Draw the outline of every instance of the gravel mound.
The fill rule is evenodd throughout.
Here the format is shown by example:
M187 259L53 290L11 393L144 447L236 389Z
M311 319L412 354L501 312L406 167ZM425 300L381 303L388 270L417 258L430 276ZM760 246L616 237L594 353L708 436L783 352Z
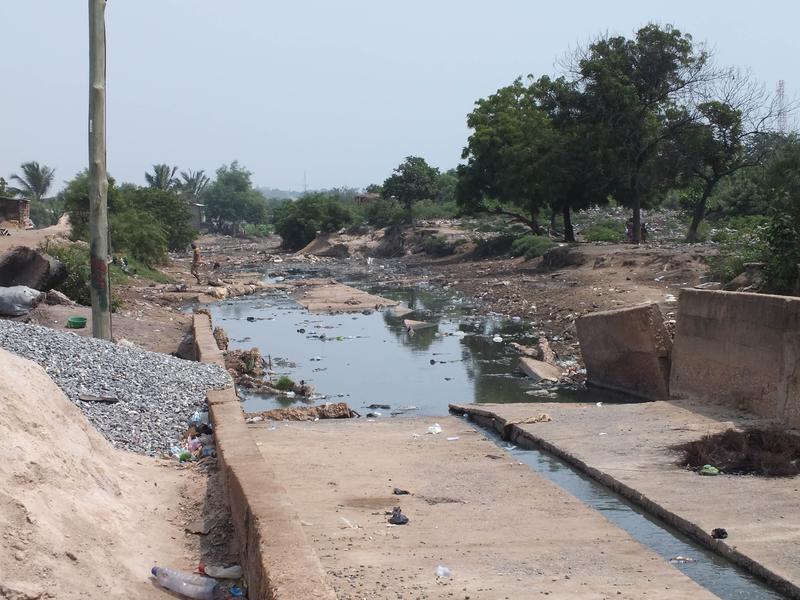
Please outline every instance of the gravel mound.
M0 346L8 351L39 363L70 400L80 408L94 426L116 447L147 455L163 454L180 439L192 414L206 409L205 394L208 389L219 389L232 385L229 374L217 366L183 360L167 355L151 352L131 345L117 344L38 326L0 320ZM80 401L81 394L118 397L119 402L112 404Z

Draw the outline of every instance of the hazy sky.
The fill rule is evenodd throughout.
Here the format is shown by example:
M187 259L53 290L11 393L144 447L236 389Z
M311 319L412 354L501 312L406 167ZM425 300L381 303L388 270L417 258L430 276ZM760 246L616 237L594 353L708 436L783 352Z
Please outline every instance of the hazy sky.
M650 21L670 23L714 48L719 63L746 66L771 89L784 78L788 97L796 95L799 42L795 31L800 5L783 0L767 3L738 0L605 1L465 0L292 0L109 0L107 11L108 41L108 165L116 180L144 183L143 173L157 161L209 172L236 158L253 172L256 185L302 190L305 171L309 188L365 185L383 180L406 155L420 155L442 170L456 165L468 134L464 120L474 101L511 82L517 75L553 73L555 58L601 32L628 34ZM0 176L8 177L23 161L35 160L55 167L58 187L87 165L88 23L86 0L0 0L0 81Z

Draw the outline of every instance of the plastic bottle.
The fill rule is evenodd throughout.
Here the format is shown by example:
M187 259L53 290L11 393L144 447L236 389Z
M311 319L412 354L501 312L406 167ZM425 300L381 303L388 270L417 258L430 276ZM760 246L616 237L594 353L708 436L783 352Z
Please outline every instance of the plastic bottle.
M153 566L151 572L161 586L184 596L198 600L213 600L217 584L216 580L191 573L187 573L163 567Z

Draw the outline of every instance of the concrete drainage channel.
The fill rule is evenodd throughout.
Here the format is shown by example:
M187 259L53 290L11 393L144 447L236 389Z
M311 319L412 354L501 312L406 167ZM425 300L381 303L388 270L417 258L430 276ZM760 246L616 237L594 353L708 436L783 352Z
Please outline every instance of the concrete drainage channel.
M625 531L638 542L651 549L670 562L683 573L722 599L749 600L778 600L786 597L772 589L728 560L700 546L670 526L658 521L624 498L576 469L565 461L546 451L536 448L530 440L522 436L510 442L503 440L501 436L493 427L490 419L476 415L461 414L472 422L473 426L495 442L501 448L515 458L602 514L607 519Z

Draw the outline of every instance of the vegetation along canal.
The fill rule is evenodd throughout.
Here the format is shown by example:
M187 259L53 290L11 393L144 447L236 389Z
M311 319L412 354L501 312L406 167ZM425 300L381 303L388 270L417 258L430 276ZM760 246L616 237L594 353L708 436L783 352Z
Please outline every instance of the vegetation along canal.
M533 324L497 317L473 316L473 308L459 296L424 286L405 288L371 287L369 292L404 302L416 312L409 318L435 323L436 327L408 334L401 317L393 316L392 310L350 314L310 314L281 291L217 304L212 307L214 323L226 329L233 349L259 348L264 356L269 356L277 374L308 382L314 387L318 401L344 401L363 415L379 413L379 418L400 418L405 415L445 416L450 402L489 403L547 401L614 401L615 397L566 387L543 397L541 388L514 371L518 355L508 346L511 341L526 345L535 344L538 334ZM636 539L673 563L675 567L723 599L775 599L783 597L725 560L690 541L686 537L645 514L614 493L547 453L516 448L497 439L498 446L597 510ZM240 389L246 411L253 412L291 405L299 400L248 393ZM389 405L390 409L370 409L369 405ZM565 367L571 364L571 357L563 357ZM684 556L690 561L672 560Z

